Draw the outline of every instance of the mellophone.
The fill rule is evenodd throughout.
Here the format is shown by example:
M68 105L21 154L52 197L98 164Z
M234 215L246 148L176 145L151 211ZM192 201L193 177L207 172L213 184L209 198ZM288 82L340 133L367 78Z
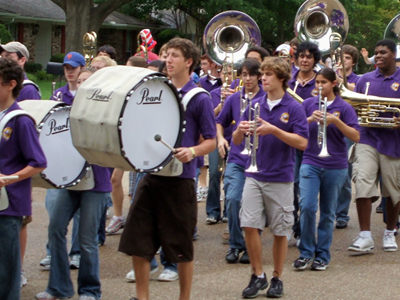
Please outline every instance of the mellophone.
M169 176L167 170L175 152L170 149L179 147L185 129L184 110L176 89L165 75L147 69L122 66L103 68L96 72L79 87L72 107L58 101L46 100L27 100L19 103L20 107L32 115L36 122L39 140L47 159L48 166L44 171L33 177L32 186L47 188L65 188L77 190L86 190L94 187L93 175L88 165L92 164L141 172L157 172Z

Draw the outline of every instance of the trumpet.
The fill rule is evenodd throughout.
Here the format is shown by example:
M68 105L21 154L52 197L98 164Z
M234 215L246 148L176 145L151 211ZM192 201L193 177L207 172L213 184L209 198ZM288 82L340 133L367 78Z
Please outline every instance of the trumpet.
M241 99L241 115L243 114L247 107L248 105L249 107L249 115L248 120L251 121L251 113L253 109L252 107L251 109L251 97L253 93L251 91L249 94L245 94L243 99L242 97ZM251 154L250 135L246 135L245 142L245 146L241 153L243 155L249 155Z
M319 121L318 124L318 145L321 149L320 153L317 155L320 157L329 157L331 156L328 151L327 146L327 127L326 123L327 119L327 106L328 102L326 97L324 98L323 113L323 122L322 126ZM321 112L321 97L320 95L319 102L319 109ZM320 93L321 91L322 87L321 89L320 87Z
M252 129L253 143L249 143L249 151L251 158L251 162L249 168L246 169L246 172L249 172L254 173L259 172L257 165L256 156L259 143L259 137L256 132L257 128L257 120L260 116L260 108L259 103L256 103L254 107L255 108L250 109L249 107L249 111L254 110L254 117L252 123Z

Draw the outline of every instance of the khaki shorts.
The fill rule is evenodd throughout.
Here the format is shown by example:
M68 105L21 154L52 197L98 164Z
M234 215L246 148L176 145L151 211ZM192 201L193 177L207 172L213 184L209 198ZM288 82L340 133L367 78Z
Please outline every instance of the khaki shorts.
M382 176L382 196L391 198L394 205L396 205L400 200L400 159L381 154L374 148L365 144L356 144L355 153L355 160L353 164L353 170L352 179L355 184L356 190L356 199L363 198L371 198L373 202L379 199L380 193L378 188L379 184L379 176Z
M241 227L257 228L262 231L265 227L267 218L268 218L270 232L277 236L285 236L293 226L294 222L294 218L293 214L294 208L293 202L294 198L293 187L293 182L263 182L247 177L245 182L240 213L240 217Z

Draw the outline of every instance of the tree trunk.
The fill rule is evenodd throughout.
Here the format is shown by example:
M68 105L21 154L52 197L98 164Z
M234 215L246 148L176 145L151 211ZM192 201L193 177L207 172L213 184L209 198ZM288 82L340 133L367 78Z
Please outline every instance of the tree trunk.
M66 37L66 53L73 51L77 52L82 53L83 45L83 37L85 33L89 32L94 31L98 33L103 20L108 16L106 16L99 21L100 16L93 16L94 12L92 5L93 1L89 0L69 0L65 2L66 6L65 8L66 18L66 31L65 29Z

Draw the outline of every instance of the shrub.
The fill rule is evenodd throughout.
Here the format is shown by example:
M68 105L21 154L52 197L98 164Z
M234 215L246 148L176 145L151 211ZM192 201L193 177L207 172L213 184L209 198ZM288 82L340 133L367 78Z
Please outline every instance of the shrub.
M25 65L25 71L28 73L36 74L37 72L42 70L43 68L41 64L40 63L28 62Z
M37 81L37 77L33 74L29 73L26 73L27 76L29 80L32 80L30 81L36 82Z
M13 40L11 34L6 28L3 24L0 24L0 38L1 44L5 44Z
M50 58L50 62L54 62L63 63L65 55L64 53L59 53L54 55Z
M48 74L43 70L41 70L37 72L36 76L37 80L45 81L48 80L52 80L53 76L54 75Z

